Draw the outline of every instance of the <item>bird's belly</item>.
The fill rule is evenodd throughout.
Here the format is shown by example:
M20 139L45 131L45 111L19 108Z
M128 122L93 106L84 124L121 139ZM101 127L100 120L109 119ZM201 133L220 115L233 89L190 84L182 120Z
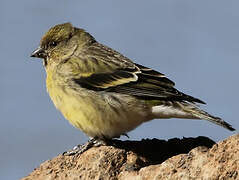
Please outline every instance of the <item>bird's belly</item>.
M94 92L85 90L80 93L74 90L66 88L53 88L58 90L53 92L48 89L48 91L55 105L62 113L67 120L74 126L78 128L91 137L110 138L117 137L135 128L143 122L148 120L144 105L134 101L134 99L125 101L125 99L121 97L122 99L116 99L109 96L104 95Z

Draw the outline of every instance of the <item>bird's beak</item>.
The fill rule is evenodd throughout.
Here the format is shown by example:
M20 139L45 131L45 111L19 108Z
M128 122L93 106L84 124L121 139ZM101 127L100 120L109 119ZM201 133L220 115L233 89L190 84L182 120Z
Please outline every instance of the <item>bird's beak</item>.
M34 50L30 56L31 57L42 58L46 58L46 56L47 56L45 51L43 51L45 50L40 47L39 47L35 50Z

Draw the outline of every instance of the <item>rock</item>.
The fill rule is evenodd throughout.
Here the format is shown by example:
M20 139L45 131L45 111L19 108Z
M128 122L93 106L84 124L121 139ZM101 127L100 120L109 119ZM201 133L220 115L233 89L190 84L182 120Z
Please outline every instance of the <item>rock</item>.
M26 177L21 180L49 180L54 179L69 180L88 179L131 180L170 179L239 179L239 133L217 144L208 138L204 137L176 139L171 139L167 141L155 139L150 140L148 139L140 141L126 141L114 140L114 146L104 146L91 148L78 157L60 155L43 163Z

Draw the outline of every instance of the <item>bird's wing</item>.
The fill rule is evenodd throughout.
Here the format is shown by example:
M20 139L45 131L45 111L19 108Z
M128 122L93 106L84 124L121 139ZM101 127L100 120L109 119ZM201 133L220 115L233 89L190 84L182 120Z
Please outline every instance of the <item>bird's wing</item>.
M88 71L81 71L80 76L77 76L77 78L73 78L73 81L82 87L92 90L98 91L102 91L113 92L131 95L135 96L142 99L159 100L172 100L193 102L204 103L204 102L198 99L183 93L174 88L174 82L170 80L163 74L154 70L135 63L125 57L119 53L107 47L100 44L95 45L97 46L93 46L88 49L87 54L81 57L81 61L84 61L88 68L87 69L85 65L84 70L88 69Z

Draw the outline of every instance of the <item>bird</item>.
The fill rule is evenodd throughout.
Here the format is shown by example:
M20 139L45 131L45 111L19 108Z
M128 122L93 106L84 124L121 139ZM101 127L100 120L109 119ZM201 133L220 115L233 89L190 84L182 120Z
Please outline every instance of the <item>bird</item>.
M176 118L206 120L232 131L236 130L231 125L223 120L208 113L200 108L198 104L206 104L201 100L181 92L175 88L175 83L163 74L151 68L136 63L115 50L100 43L90 34L83 29L75 27L68 22L53 26L44 34L40 41L40 45L30 56L43 59L43 65L47 75L46 80L46 86L50 97L56 107L70 123L90 137L90 139L86 144L77 146L66 154L70 155L78 153L82 153L93 146L98 146L107 144L111 139L118 138L122 135L127 135L128 132L134 129L143 123L156 119L163 119Z

